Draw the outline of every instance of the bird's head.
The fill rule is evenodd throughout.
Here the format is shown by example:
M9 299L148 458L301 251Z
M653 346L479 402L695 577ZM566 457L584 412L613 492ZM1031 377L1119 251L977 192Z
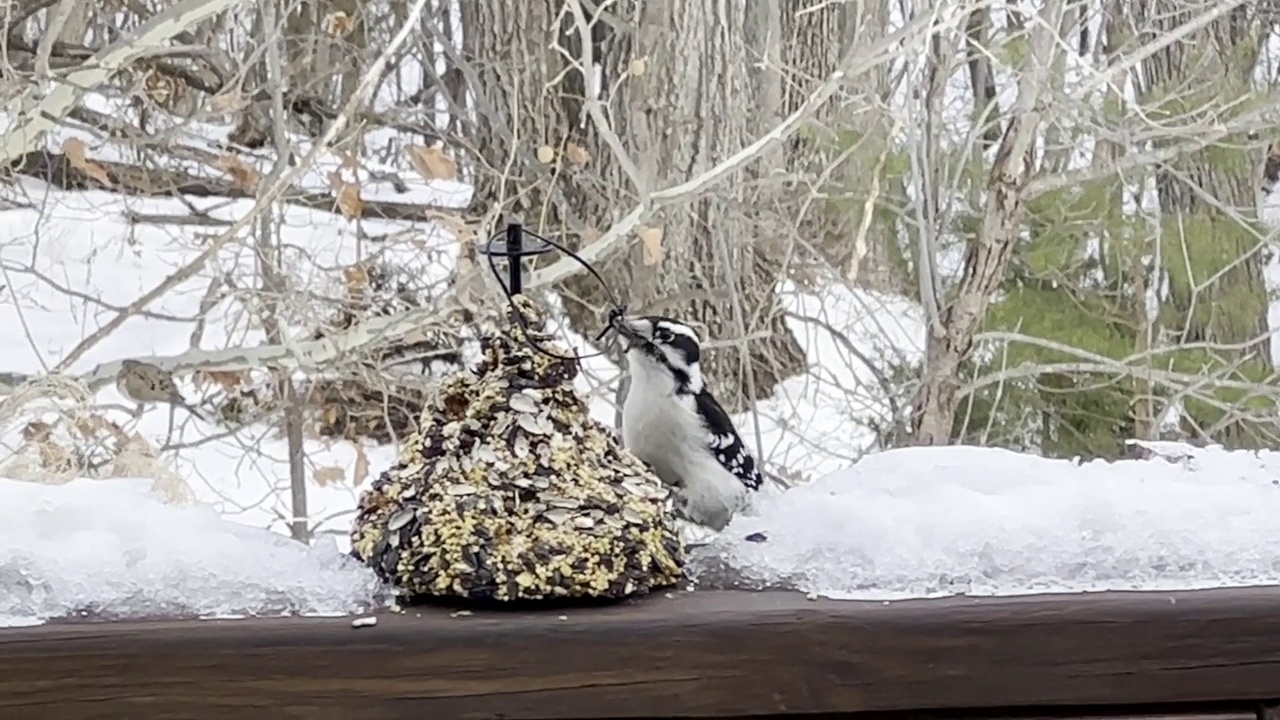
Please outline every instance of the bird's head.
M632 378L635 383L669 382L677 392L699 393L703 388L703 380L700 368L701 352L701 340L696 330L689 325L674 318L651 316L629 316L619 319L615 327L623 339Z

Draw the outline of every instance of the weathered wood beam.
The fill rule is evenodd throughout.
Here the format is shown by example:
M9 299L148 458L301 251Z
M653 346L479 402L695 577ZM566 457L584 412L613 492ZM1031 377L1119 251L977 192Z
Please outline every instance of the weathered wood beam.
M64 624L0 630L0 717L81 718L275 717L340 718L541 718L736 717L791 714L897 712L912 717L949 717L954 713L1027 708L1025 717L1039 716L1045 708L1085 708L1079 715L1185 705L1206 718L1222 711L1249 713L1280 696L1280 588L1170 593L1123 593L882 603L813 601L792 593L700 592L658 596L614 607L533 612L481 612L453 618L446 610L428 609L381 617L376 627L353 629L345 619L285 619Z

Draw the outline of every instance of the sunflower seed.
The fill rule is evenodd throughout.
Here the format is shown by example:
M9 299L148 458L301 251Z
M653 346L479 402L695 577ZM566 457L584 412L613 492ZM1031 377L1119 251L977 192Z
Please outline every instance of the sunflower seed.
M498 455L491 446L484 444L480 444L475 447L472 454L475 460L479 462L492 464L498 462Z
M648 490L641 484L639 482L629 479L622 481L621 484L624 490L635 497L645 498L648 494Z
M538 435L543 435L550 434L551 429L549 425L546 421L527 414L519 414L516 421L522 429L531 434Z
M572 523L575 527L583 529L594 527L595 521L588 516L580 515L573 518Z
M416 513L416 508L404 508L392 515L387 522L387 530L393 532L398 530L408 524L414 517Z
M530 449L530 445L527 439L523 437L517 437L513 443L511 449L513 454L518 458L523 458L528 457L531 451Z
M645 520L638 512L630 508L624 508L622 514L623 519L627 522L634 524L644 524Z
M572 519L573 514L570 510L556 508L545 511L542 515L555 524L560 525L565 523Z
M513 411L532 415L538 412L538 403L532 398L527 395L520 393L512 395L507 402Z
M478 490L475 486L467 484L453 484L447 489L448 495L461 496L475 494Z
M546 503L552 507L558 508L573 509L579 508L582 504L580 500L573 498L555 495L544 495L541 499Z

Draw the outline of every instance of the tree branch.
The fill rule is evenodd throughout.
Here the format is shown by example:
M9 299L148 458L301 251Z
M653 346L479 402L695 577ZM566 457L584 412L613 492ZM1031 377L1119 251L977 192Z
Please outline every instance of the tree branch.
M0 164L7 163L39 147L45 134L57 124L79 101L84 92L97 87L134 60L159 47L176 35L202 21L239 4L243 0L184 0L148 19L133 34L105 48L62 79L51 79L52 89L42 98L39 84L29 88L20 100L21 111L12 126L0 141Z

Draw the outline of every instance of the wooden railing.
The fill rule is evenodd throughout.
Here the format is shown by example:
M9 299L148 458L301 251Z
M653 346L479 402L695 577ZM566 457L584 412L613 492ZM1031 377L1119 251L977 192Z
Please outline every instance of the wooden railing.
M1280 699L1280 588L1169 593L1116 593L1008 598L922 600L890 603L813 601L794 593L703 592L663 594L611 607L518 612L421 609L381 616L375 627L353 628L350 619L282 619L61 624L0 630L0 717L16 720L194 718L412 718L416 720L799 716L818 712L829 717L1143 717L1254 720Z

